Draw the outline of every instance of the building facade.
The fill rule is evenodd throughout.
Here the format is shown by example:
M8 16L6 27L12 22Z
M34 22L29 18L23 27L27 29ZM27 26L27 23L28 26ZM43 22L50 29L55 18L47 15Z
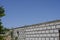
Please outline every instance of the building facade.
M54 21L46 22L37 24L29 25L17 28L14 28L13 31L13 39L16 40L60 40L60 20L56 20Z

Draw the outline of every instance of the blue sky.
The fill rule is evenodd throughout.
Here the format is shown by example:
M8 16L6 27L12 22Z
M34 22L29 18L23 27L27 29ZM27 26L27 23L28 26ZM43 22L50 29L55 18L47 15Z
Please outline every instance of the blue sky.
M14 27L12 28L17 27L19 27L25 25L35 24L48 21L60 19L60 0L0 0L0 5L3 5L5 9L5 14L7 15L3 17L2 20L4 27L10 28Z

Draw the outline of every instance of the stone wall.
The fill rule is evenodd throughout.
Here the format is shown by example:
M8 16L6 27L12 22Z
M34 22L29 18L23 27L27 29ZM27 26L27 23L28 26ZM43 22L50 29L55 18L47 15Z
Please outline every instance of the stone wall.
M27 26L25 26L21 28L14 29L14 37L18 37L18 40L59 40L59 34L60 26L60 22L58 21L54 22L49 22L40 24L36 24Z

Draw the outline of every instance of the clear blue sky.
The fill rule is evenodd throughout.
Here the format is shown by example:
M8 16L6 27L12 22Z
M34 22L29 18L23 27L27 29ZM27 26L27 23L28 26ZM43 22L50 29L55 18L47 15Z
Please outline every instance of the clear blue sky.
M10 28L15 27L19 27L23 25L27 25L39 23L43 22L48 21L59 19L60 19L60 0L0 0L0 4L4 6L5 10L5 12L6 16L2 18L2 20L4 27Z

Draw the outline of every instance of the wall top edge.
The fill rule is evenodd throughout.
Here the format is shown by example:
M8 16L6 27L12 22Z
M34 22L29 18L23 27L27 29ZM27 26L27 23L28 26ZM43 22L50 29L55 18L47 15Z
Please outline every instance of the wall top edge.
M12 28L15 29L27 27L39 25L50 24L51 23L60 22L60 20L54 20L52 21L44 22L36 24L28 25L20 26L22 27Z

